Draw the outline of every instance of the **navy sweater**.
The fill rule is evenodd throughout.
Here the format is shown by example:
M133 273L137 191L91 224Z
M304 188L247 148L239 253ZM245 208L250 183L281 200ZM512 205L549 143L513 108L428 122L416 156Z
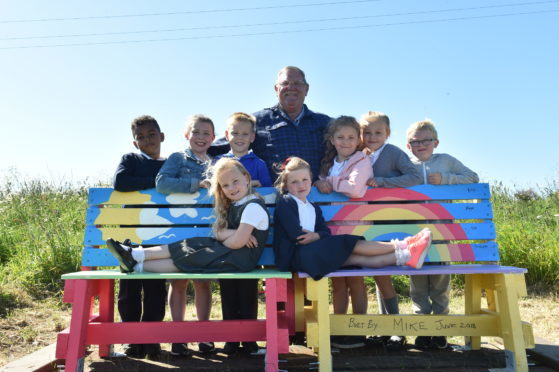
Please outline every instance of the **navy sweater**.
M149 159L138 153L128 153L123 155L115 173L113 180L114 189L118 191L134 191L152 188L155 188L155 179L165 160L155 160Z

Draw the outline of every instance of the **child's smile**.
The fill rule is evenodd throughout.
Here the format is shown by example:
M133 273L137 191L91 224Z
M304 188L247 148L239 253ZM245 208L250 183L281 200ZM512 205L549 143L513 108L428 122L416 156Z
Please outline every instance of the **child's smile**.
M306 201L306 199L311 190L312 182L309 170L307 169L298 169L288 173L286 185L287 191L302 201Z
M387 139L390 134L387 126L384 122L380 121L376 121L368 124L363 130L363 142L371 151L375 151L382 147L385 143Z
M245 197L248 193L249 185L249 181L248 177L241 172L235 167L224 171L220 175L218 181L221 188L223 192L227 198L233 201L237 201Z

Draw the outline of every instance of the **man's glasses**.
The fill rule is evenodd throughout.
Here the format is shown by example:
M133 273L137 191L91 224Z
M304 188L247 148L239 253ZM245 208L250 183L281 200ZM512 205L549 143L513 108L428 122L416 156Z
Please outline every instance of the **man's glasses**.
M301 80L293 80L289 81L287 80L283 80L285 81L277 82L276 86L277 85L283 87L287 87L290 85L291 85L297 88L301 88L307 85L307 84L305 81Z
M426 140L421 140L409 141L409 143L412 147L425 146L429 145L432 142L436 140L434 139L424 139Z

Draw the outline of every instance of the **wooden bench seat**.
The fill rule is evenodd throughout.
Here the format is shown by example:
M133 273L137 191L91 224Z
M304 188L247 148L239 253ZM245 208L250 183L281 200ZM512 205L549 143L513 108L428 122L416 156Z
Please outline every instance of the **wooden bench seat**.
M433 232L433 242L425 262L448 262L452 265L425 265L419 270L395 266L376 269L347 269L339 270L318 281L313 280L304 273L296 274L296 294L294 302L297 315L296 329L306 331L307 344L319 354L319 371L332 371L330 335L347 335L464 336L469 347L479 349L481 336L495 336L503 339L507 355L507 367L520 371L527 371L525 348L534 346L531 325L520 321L518 298L527 294L524 278L527 269L498 265L499 254L492 214L489 186L484 184L438 186L423 185L402 189L369 189L362 199L350 199L337 193L325 195L313 191L308 198L321 205L325 218L334 234L344 233L364 236L367 240L386 241L396 238L400 239L416 233L426 226ZM464 314L436 315L380 315L376 314L354 315L334 315L329 312L329 300L328 277L403 275L423 275L428 274L465 274L465 305ZM303 296L304 292L312 305L303 307ZM482 309L482 296L484 292L487 300L486 308Z
M64 301L73 305L70 327L58 334L56 357L66 360L66 371L83 371L87 345L99 345L99 356L109 356L112 344L132 343L137 344L150 343L256 341L266 341L267 350L263 368L267 371L278 371L278 353L287 353L290 327L293 323L293 307L286 306L293 293L288 282L293 274L275 269L272 249L267 247L259 262L260 267L250 272L238 273L195 274L191 273L138 273L124 274L117 270L97 269L119 265L105 247L105 240L110 237L118 240L131 239L134 244L151 245L166 244L191 237L209 236L213 220L211 200L203 188L199 193L162 195L153 189L135 192L117 192L110 188L91 188L89 193L82 261L82 271L63 275L65 282ZM133 280L138 279L248 279L265 279L266 318L256 320L223 320L168 322L114 322L114 286L117 279ZM266 188L261 190L268 203L273 204L276 195L272 188ZM98 298L98 314L93 311L94 298Z

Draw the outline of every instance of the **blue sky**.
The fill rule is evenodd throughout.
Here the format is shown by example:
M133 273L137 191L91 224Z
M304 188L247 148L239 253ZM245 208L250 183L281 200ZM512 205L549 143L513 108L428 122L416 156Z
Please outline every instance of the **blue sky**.
M222 134L226 117L236 111L253 112L276 103L273 85L277 71L285 65L296 65L304 69L311 87L306 102L311 109L335 116L343 114L358 116L371 109L389 114L393 127L390 142L404 148L406 127L428 116L437 124L441 142L438 150L456 156L488 182L500 181L516 187L540 187L559 180L559 157L555 154L559 123L555 114L559 101L559 48L559 1L412 1L240 0L233 3L226 1L186 2L114 1L78 2L3 1L0 5L0 111L2 118L0 169L4 173L13 166L26 177L54 180L109 180L123 153L133 151L129 122L138 115L149 114L157 118L167 138L162 147L165 154L184 149L186 143L182 135L186 117L200 112L214 118L218 134ZM29 37L113 33L109 35L39 38ZM118 34L114 33L158 30L150 33ZM188 28L198 30L163 31Z

